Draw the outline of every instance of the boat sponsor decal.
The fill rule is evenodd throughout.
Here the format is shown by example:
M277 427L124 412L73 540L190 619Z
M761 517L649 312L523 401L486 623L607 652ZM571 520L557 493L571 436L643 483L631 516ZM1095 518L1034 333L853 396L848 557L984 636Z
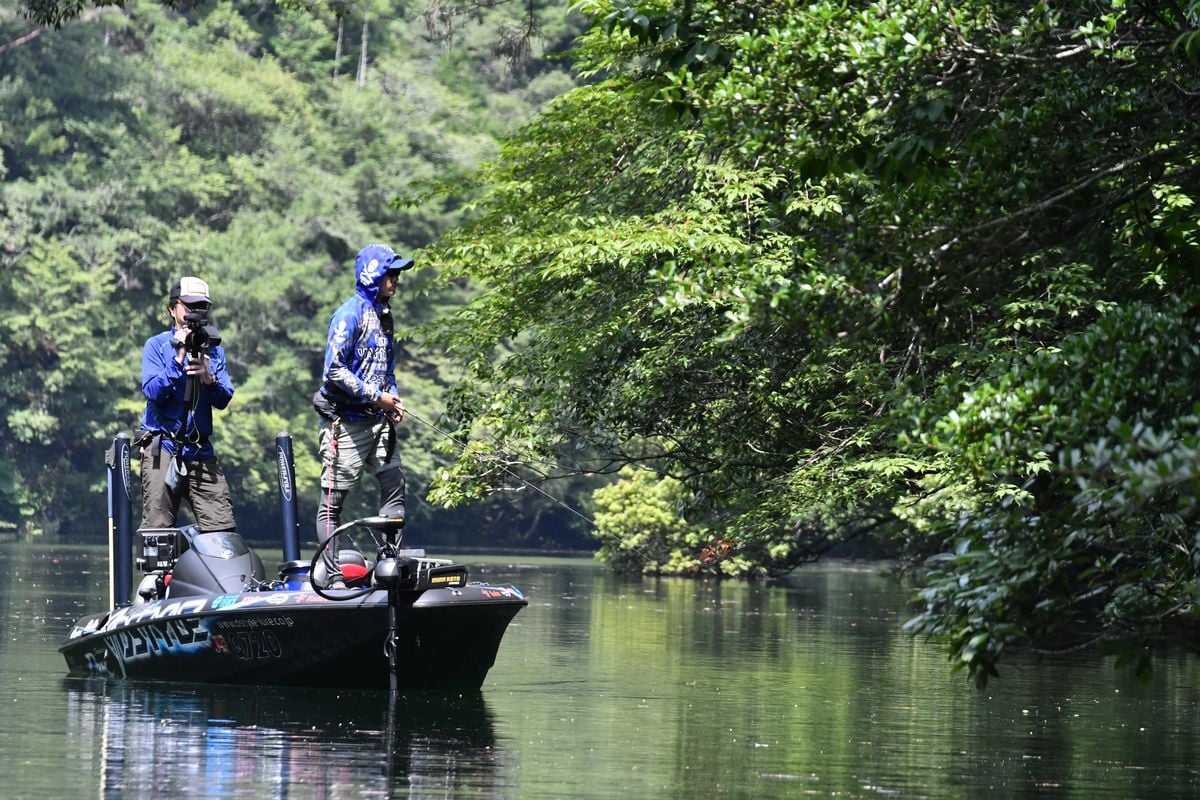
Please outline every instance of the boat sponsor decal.
M282 657L283 648L273 629L286 629L294 626L295 620L289 616L256 615L229 619L218 619L213 622L212 646L215 653L223 655L230 655L242 661L261 661L276 660Z
M278 481L281 494L284 500L288 502L292 500L291 471L289 468L289 463L287 453L283 444L277 444Z
M115 635L116 647L121 661L126 663L152 656L158 652L177 649L186 650L199 649L208 643L209 634L199 618L177 618L161 621L156 621L119 631Z
M331 602L311 592L257 592L238 595L223 595L211 598L202 596L127 606L116 609L107 617L99 616L75 624L67 638L71 640L101 632L111 631L162 618L191 616L211 609L224 613L261 605L278 606L293 604L327 603Z
M251 607L264 605L277 606L293 604L323 603L331 602L313 592L308 591L288 592L264 591L246 593L239 595L223 595L212 598L210 606L212 610L224 613L241 610Z
M278 627L289 628L296 624L290 616L273 616L257 615L252 617L242 617L234 619L222 619L214 621L213 625L218 630L224 631L229 630Z
M128 439L120 441L120 460L122 489L127 499L132 497L131 462L131 444Z
M311 592L257 592L238 595L223 595L212 598L202 596L127 606L116 609L106 618L100 617L89 619L73 626L67 640L71 640L98 633L118 630L149 621L172 617L187 617L211 610L226 613L254 606L280 606L294 604L326 603L331 602Z
M308 591L292 593L291 599L292 603L299 605L316 603L321 604L331 602L335 602L322 597L314 592Z
M128 672L127 665L157 656L166 652L192 653L209 648L209 634L202 619L192 617L145 621L135 626L122 628L101 639L94 647L82 654L83 665L89 674L127 676Z
M231 655L242 661L261 661L276 660L282 657L283 650L278 638L269 630L243 630L225 634L214 634L212 638L212 646L215 653Z
M116 630L83 655L83 665L90 674L127 676L131 664L166 653L187 654L208 651L246 661L267 661L282 658L283 648L276 631L293 627L296 621L287 615L256 615L250 617L216 618L184 617L140 619L138 624ZM172 603L167 607L178 607L182 603Z
M513 586L499 586L479 585L474 588L478 588L483 597L491 599L512 599L514 598L524 600L524 596L519 589Z
M125 678L124 664L118 656L113 645L106 641L102 647L93 648L84 655L86 667L89 673L105 675L111 674Z
M94 618L87 620L85 624L75 624L72 629L68 637L68 641L76 638L94 633L99 629L100 625L106 619L102 618Z
M203 611L206 603L206 598L199 597L170 601L159 601L144 605L125 606L114 610L100 630L112 631L148 621L177 616L189 616Z
M237 595L223 595L213 598L211 602L211 610L226 612L243 609L253 606L265 604L274 604L280 602L274 599L277 593L269 592L254 592Z

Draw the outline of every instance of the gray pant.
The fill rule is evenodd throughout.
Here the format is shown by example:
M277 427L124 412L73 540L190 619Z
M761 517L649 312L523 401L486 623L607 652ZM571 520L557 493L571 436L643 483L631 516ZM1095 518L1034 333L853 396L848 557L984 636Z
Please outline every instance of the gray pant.
M405 517L405 477L395 445L394 426L386 419L373 422L350 422L322 419L319 439L319 448L322 467L320 484L321 492L316 514L316 529L319 541L325 542L340 523L343 504L349 492L359 481L366 470L371 469L378 483L380 491L379 515L393 517ZM338 560L339 543L334 542L322 553L327 585L342 577Z

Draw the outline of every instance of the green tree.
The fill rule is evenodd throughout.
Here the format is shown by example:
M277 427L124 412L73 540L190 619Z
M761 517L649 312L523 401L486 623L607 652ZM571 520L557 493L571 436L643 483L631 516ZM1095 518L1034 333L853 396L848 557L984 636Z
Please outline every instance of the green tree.
M1148 675L1150 644L1163 635L1187 639L1195 633L1196 570L1200 565L1200 543L1195 532L1200 515L1200 407L1194 393L1200 374L1200 328L1190 307L1178 305L1158 309L1131 304L1103 317L1053 350L1042 350L1019 361L994 382L974 388L957 408L920 433L921 444L937 454L942 467L925 480L925 493L913 498L904 515L918 529L949 531L954 550L931 557L922 599L926 610L908 623L909 630L948 641L955 669L966 668L981 684L997 673L996 664L1005 649L1020 644L1062 651L1096 644Z
M929 610L913 627L936 638L984 680L1004 644L1061 639L1072 621L997 603L982 618L959 619L970 597L1025 586L1029 605L1063 603L1048 560L1034 560L1029 582L989 536L1017 539L1030 525L1046 526L1033 550L1109 527L1098 513L1045 517L1038 509L1062 503L1061 485L1072 467L1056 462L1057 452L1091 452L1108 433L1089 407L1054 406L1074 423L1037 432L1055 453L1019 450L1020 438L977 426L944 448L931 438L969 403L990 408L995 389L1024 382L1019 366L1144 313L1163 314L1159 342L1192 335L1179 310L1195 302L1197 133L1196 9L1147 2L1053 3L882 1L851 8L836 2L596 2L582 6L594 23L575 51L580 70L593 81L563 96L508 144L500 160L481 175L471 221L442 242L436 256L449 278L478 280L485 290L444 327L445 340L466 364L450 406L463 431L487 432L505 450L560 464L566 472L610 473L623 464L646 463L688 487L688 518L744 548L793 565L867 532L917 559L957 547L966 515L984 512L965 546L982 580L965 582L952 556L934 561ZM1191 405L1171 390L1144 386L1143 412L1129 412L1113 430L1131 435L1144 415L1170 451L1185 452ZM1161 585L1162 604L1130 603L1107 634L1153 632L1169 612L1186 625L1194 612L1182 578ZM1060 397L1087 394L1096 365L1079 358L1059 363ZM447 475L486 483L495 475L467 456ZM1013 472L1060 477L1013 494ZM1153 374L1171 355L1141 349L1139 374ZM1132 585L1120 569L1105 572L1108 591ZM1114 553L1144 546L1138 537L1119 537ZM1092 490L1124 478L1100 470ZM1020 465L1003 474L986 468L992 462ZM1196 544L1186 540L1181 565L1189 563Z

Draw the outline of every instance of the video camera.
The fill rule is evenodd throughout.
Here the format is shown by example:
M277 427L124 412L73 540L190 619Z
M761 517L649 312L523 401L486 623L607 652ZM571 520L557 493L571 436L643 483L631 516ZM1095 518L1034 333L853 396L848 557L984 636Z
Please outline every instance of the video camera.
M185 344L189 354L194 357L207 353L215 346L221 344L221 337L218 328L210 322L208 309L189 309L185 315L185 323L188 329L187 338Z

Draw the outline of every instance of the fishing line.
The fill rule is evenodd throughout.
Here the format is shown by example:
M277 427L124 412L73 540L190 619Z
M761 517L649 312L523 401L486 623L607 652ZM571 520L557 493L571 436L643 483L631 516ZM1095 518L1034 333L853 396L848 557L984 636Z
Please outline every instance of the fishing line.
M554 497L498 460L496 464L505 472L525 485L586 522L598 531L599 527L596 521L559 499ZM468 445L449 432L409 410L405 409L404 413L439 434L447 438L462 450L467 451ZM655 561L649 555L640 548L632 545L626 545L627 549L638 555L646 564ZM502 455L510 457L505 451L499 450Z
M550 494L540 487L519 474L500 461L495 461L496 465L502 470L528 487L588 523L594 528L598 528L597 523L591 518ZM410 410L405 409L404 413L439 434L450 440L462 450L466 452L469 446L449 432L426 420ZM501 455L509 455L501 451Z

